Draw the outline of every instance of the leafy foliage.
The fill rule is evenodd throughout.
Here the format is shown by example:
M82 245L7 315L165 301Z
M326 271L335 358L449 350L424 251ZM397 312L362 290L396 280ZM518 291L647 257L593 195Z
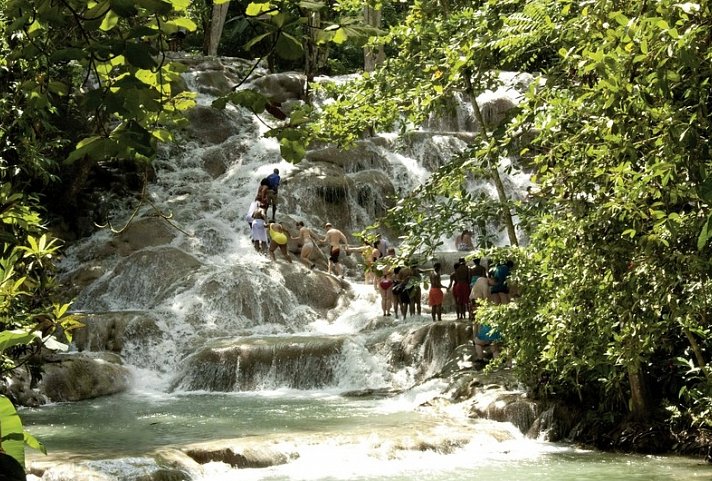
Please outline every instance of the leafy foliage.
M162 52L169 36L180 29L194 30L196 26L184 13L189 2L182 0L75 1L9 0L0 4L0 193L0 375L4 381L8 372L25 363L36 364L41 348L58 349L67 348L59 339L71 341L72 331L82 325L69 311L69 306L54 278L54 266L61 244L49 235L44 224L41 194L54 194L52 207L71 209L92 168L100 162L147 167L155 155L158 143L172 140L171 130L182 120L182 111L194 105L193 95L175 89L181 67L168 61ZM3 447L20 432L6 411L6 399L2 397L3 415L0 419ZM10 453L22 462L19 451L13 448Z
M535 188L525 202L500 202L499 209L515 209L530 240L527 248L510 250L506 256L516 258L515 279L523 295L513 305L482 308L478 314L504 332L522 377L541 393L577 400L604 411L650 417L662 403L696 423L708 423L712 400L709 358L711 340L710 323L710 159L709 140L711 11L706 3L646 2L613 3L540 0L513 1L447 2L449 11L437 2L415 2L406 20L381 40L398 45L400 53L388 59L382 68L337 90L314 131L320 139L348 146L369 131L400 125L404 131L445 107L448 97L463 91L476 94L496 87L499 68L542 72L517 109L500 125L487 125L470 150L441 168L425 185L397 204L382 222L400 226L406 234L405 255L432 252L441 233L456 231L458 222L470 225L489 221L496 212L480 207L465 187L465 178L492 176L499 159L514 156L534 172ZM535 138L527 146L521 142L526 136Z

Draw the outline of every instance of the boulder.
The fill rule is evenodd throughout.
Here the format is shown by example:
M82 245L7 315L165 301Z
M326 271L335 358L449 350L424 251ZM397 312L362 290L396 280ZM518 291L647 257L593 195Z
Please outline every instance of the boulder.
M124 391L128 388L130 380L130 372L122 365L119 357L108 353L93 355L82 353L67 353L65 354L56 354L48 359L44 365L44 374L38 386L47 398L53 402L76 401L114 394Z
M303 100L306 92L306 77L303 73L295 72L280 72L261 76L254 79L247 85L247 88L252 88L258 91L264 95L271 101L277 105L290 100Z
M186 115L190 122L187 128L187 135L205 144L220 144L239 132L237 123L231 119L227 110L219 110L209 106L198 105L188 111Z
M137 219L133 221L113 239L109 243L115 252L124 257L128 256L138 251L147 247L158 246L169 244L177 234L179 232L163 218L154 216Z

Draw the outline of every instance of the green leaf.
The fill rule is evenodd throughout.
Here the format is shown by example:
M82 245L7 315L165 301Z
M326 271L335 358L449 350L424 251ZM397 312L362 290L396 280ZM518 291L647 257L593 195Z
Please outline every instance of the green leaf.
M125 54L127 60L130 64L143 69L154 69L157 65L156 61L152 54L151 49L144 44L129 42L126 46L124 54Z
M304 54L302 43L294 37L284 32L282 32L279 37L275 49L279 56L287 60L296 60L302 58Z
M113 29L118 23L119 17L113 10L109 10L106 14L99 28L103 31L109 31Z
M186 31L193 32L197 30L197 25L190 19L185 17L181 17L166 23L176 27L176 29L184 28Z
M64 96L68 94L69 92L68 86L64 82L55 80L49 82L48 87L50 91L59 95Z
M272 31L255 36L245 44L244 47L245 50L249 50L250 48L264 39L269 36L273 35Z
M245 107L258 114L264 112L268 100L266 96L254 90L246 89L231 93L225 97L226 100L231 102L236 105L240 105ZM219 105L224 107L224 103L218 101L219 99L213 102L213 104L216 108L220 108Z
M68 48L62 48L53 52L50 56L51 61L55 63L64 62L74 60L79 60L83 59L87 57L87 53L84 49L70 47Z
M46 446L37 439L32 435L26 431L24 431L24 444L31 448L39 451L46 455L47 453Z
M280 152L283 158L289 162L293 163L297 163L301 161L304 157L306 153L306 146L302 142L296 141L291 141L283 138L280 142Z
M699 195L704 201L708 203L712 203L712 176L709 176L700 184L699 189Z
M17 329L15 330L7 330L0 332L0 353L1 353L12 347L20 345L26 345L38 338L37 334L33 332L28 332L27 330Z
M258 16L262 13L270 10L271 6L270 2L253 2L248 5L245 11L246 16Z
M130 18L136 16L138 13L133 0L110 0L111 9L118 15L124 18Z
M346 32L344 28L339 28L339 29L335 31L332 41L337 44L341 44L347 41L348 37Z
M168 14L173 10L172 4L161 0L136 0L136 3L149 11L149 12L164 15Z
M153 136L162 142L168 142L172 141L173 137L171 132L165 129L156 129L151 132Z
M0 395L0 422L2 437L0 438L2 450L19 462L21 466L25 467L24 439L24 435L21 420L15 408L10 400L5 395Z

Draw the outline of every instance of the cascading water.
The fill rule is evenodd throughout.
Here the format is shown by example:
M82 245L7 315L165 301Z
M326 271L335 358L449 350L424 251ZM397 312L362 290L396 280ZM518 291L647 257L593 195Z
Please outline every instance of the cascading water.
M305 162L295 166L280 160L277 143L260 137L264 126L245 111L231 107L219 112L209 107L212 96L236 82L241 61L195 61L185 79L192 90L200 93L182 142L165 148L157 163L157 181L149 188L152 207L145 207L125 232L115 236L104 230L72 247L63 265L67 282L74 283L78 293L74 308L85 313L86 330L77 334L74 348L83 351L112 351L120 355L132 378L127 392L74 403L58 403L21 411L27 429L46 443L51 457L31 456L34 480L132 480L190 479L196 481L318 479L493 479L570 479L572 465L594 474L586 479L627 479L630 472L664 480L671 461L606 456L526 438L512 424L473 419L465 406L447 402L448 381L440 375L458 346L467 343L465 325L457 322L431 323L427 315L398 320L381 316L379 299L372 286L364 286L360 269L353 259L345 259L350 275L346 280L309 270L294 258L290 265L277 253L276 264L252 249L244 216L262 178L278 167L283 179L277 218L291 229L299 219L319 232L327 219L347 233L369 224L388 206L388 196L412 190L452 153L465 147L462 117L454 126L440 122L438 129L453 129L450 133L419 132L406 143L389 134L366 140L349 152L326 149L310 152ZM686 477L698 476L694 466L684 461L675 461ZM510 179L512 187L521 186L527 179ZM285 88L299 82L291 75Z

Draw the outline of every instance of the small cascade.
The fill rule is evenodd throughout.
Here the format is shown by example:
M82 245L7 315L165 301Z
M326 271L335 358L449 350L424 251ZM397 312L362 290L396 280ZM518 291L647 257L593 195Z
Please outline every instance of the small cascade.
M253 337L242 340L224 340L213 346L207 346L189 356L184 365L183 371L174 378L172 390L201 391L253 391L285 387L305 390L322 388L333 384L335 369L344 339L336 337L301 336L277 337Z

